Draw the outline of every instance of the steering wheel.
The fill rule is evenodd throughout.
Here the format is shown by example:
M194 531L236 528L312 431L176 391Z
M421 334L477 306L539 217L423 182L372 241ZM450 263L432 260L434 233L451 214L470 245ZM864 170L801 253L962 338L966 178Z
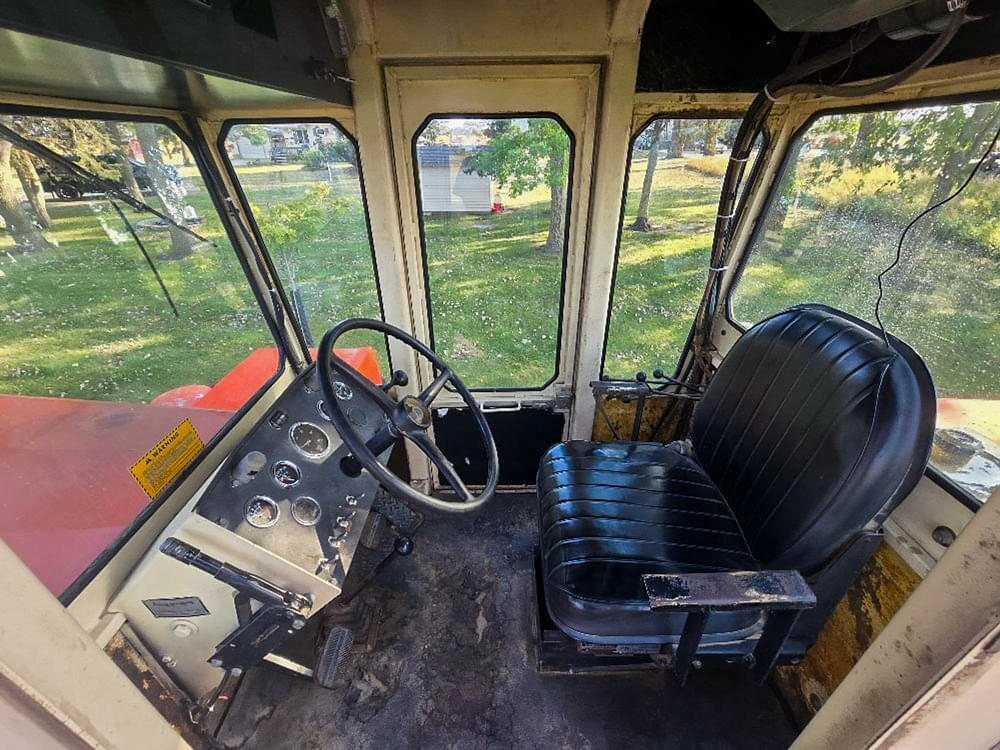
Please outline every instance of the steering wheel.
M328 330L317 351L317 370L329 417L358 465L366 469L393 495L445 512L467 512L477 509L493 497L498 481L499 469L496 445L485 416L467 388L454 372L433 350L402 330L379 320L352 317ZM397 401L335 354L334 347L340 337L352 330L373 330L397 339L430 361L438 375L418 396L408 395ZM427 432L432 423L431 403L448 382L458 392L475 420L487 459L488 473L485 486L477 496L471 493L451 463ZM394 474L376 456L392 445L397 436L402 436L416 445L433 463L446 483L455 491L462 502L444 501L419 492ZM362 392L381 408L387 424L366 442L357 432L340 406L344 384L354 390Z

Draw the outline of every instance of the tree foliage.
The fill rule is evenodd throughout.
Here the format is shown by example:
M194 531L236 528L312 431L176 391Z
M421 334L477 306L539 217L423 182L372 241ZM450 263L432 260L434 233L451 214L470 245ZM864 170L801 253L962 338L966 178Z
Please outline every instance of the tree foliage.
M544 249L549 252L560 252L564 242L565 196L569 164L569 136L555 120L548 118L517 119L499 119L490 121L483 133L487 143L468 159L463 168L466 173L474 173L495 179L499 186L508 190L514 197L543 185L548 186L551 196L549 229Z
M548 118L535 118L526 120L499 119L491 121L484 132L488 143L468 159L464 167L466 172L494 178L500 186L509 190L513 197L544 184L551 188L563 187L567 181L569 140L567 134L557 122Z

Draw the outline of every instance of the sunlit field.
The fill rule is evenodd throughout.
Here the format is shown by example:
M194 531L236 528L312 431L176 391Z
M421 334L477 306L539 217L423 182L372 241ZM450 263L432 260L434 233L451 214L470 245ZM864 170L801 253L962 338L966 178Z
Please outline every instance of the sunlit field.
M206 220L195 229L219 245L199 244L186 259L155 261L181 315L175 318L133 240L105 201L51 202L53 249L19 254L7 235L0 235L0 392L145 402L168 389L190 383L211 385L255 348L272 344L209 199L201 190L184 198ZM435 248L430 269L436 346L471 385L540 385L553 374L563 258L542 251L548 225L548 192L538 189L506 202L508 210L498 214L427 216L424 221L427 242ZM661 159L656 171L650 209L651 232L623 230L605 375L630 378L637 370L673 370L703 289L720 178L691 168L687 159ZM929 362L941 393L969 397L992 394L1000 364L998 321L961 304L971 295L998 296L997 257L975 247L943 244L923 257L921 273L909 279L903 302L889 288L885 316L891 330L913 343ZM845 232L843 219L803 207L786 225L786 234L799 223L829 227L820 240L808 239L792 262L768 260L781 249L761 247L759 258L745 273L736 299L735 316L748 324L787 305L806 300L828 301L833 290L857 286L859 307L869 303L874 277L894 243L895 227L863 226ZM370 250L359 199L344 198L323 225L324 236L272 252L277 266L293 271L314 339L340 317L377 314ZM258 208L302 197L308 188L348 177L294 165L248 167L243 179ZM633 219L646 161L634 160L624 224ZM168 242L165 231L139 227L153 257L164 253ZM841 252L866 257L863 271L837 263ZM149 218L126 209L131 219Z

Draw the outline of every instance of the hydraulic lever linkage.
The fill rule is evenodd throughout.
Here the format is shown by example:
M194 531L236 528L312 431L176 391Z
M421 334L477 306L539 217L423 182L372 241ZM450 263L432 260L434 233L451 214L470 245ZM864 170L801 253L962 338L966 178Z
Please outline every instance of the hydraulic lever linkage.
M205 572L235 589L241 595L236 598L248 598L261 602L262 606L250 616L245 616L250 607L240 607L237 601L238 627L218 645L208 663L229 670L235 669L243 670L258 662L277 648L296 631L304 627L312 605L311 597L287 590L248 572L207 555L194 547L171 536L161 544L160 551L166 555Z

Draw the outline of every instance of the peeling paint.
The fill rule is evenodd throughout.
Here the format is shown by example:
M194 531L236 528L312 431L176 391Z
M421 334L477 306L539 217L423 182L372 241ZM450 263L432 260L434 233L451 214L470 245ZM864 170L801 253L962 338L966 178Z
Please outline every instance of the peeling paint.
M803 727L818 710L918 585L921 579L890 546L883 543L862 570L858 579L834 610L817 640L800 665L775 669L774 679L798 723ZM905 650L918 664L930 662L934 654L927 645L914 654L906 642L898 640L892 645L898 650ZM903 634L908 641L912 635L912 628Z

